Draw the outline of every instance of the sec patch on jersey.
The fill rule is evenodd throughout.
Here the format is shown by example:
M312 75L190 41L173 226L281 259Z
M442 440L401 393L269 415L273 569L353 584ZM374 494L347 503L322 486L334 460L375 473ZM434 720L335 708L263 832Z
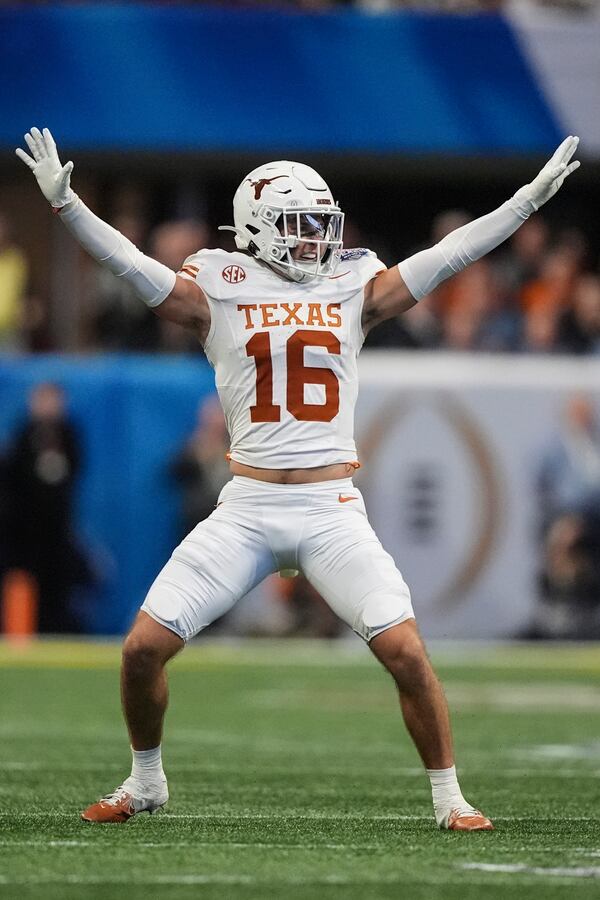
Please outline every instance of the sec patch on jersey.
M237 265L229 265L223 269L222 276L225 281L229 283L236 284L242 282L246 279L246 273L244 269Z

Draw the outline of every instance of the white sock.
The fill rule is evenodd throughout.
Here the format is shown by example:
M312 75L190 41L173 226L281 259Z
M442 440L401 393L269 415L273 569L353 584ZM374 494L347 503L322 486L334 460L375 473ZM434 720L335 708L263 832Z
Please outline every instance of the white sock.
M427 773L430 778L434 810L437 824L441 825L452 809L457 807L461 808L470 806L463 796L457 779L455 766L444 769L426 769Z
M161 744L158 747L147 750L137 751L132 748L132 753L133 759L131 777L140 783L159 782L165 780L165 775L163 770L161 754Z

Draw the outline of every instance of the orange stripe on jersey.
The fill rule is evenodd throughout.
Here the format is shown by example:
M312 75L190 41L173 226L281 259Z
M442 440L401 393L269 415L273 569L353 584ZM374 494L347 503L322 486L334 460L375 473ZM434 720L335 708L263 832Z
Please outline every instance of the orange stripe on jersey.
M196 276L199 270L197 267L186 265L180 270L179 270L181 274L186 274L190 276L195 279Z

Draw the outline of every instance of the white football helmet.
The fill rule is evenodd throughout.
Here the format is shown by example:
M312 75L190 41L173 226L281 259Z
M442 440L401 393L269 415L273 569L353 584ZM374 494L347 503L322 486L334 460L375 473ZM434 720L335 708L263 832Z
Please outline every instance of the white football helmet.
M233 199L234 226L221 226L220 230L234 230L236 246L263 261L279 274L295 282L304 283L318 277L330 277L338 264L342 241L344 215L334 201L328 186L315 170L303 164L287 161L276 161L256 168L242 181ZM295 260L291 251L301 244L306 248L301 257Z

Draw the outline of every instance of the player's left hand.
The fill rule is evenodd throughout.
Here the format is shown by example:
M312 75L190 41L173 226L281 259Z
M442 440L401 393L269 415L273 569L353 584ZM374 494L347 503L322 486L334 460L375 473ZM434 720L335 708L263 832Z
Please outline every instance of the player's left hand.
M553 155L533 181L520 189L516 195L530 201L536 211L551 198L560 188L567 177L581 165L579 161L570 162L578 147L579 141L578 136L569 136L562 142Z
M20 148L15 149L16 154L32 171L43 194L53 207L60 209L76 197L70 186L70 177L74 164L70 161L63 166L59 159L55 142L49 130L45 127L42 132L37 128L33 127L24 137L32 156Z

